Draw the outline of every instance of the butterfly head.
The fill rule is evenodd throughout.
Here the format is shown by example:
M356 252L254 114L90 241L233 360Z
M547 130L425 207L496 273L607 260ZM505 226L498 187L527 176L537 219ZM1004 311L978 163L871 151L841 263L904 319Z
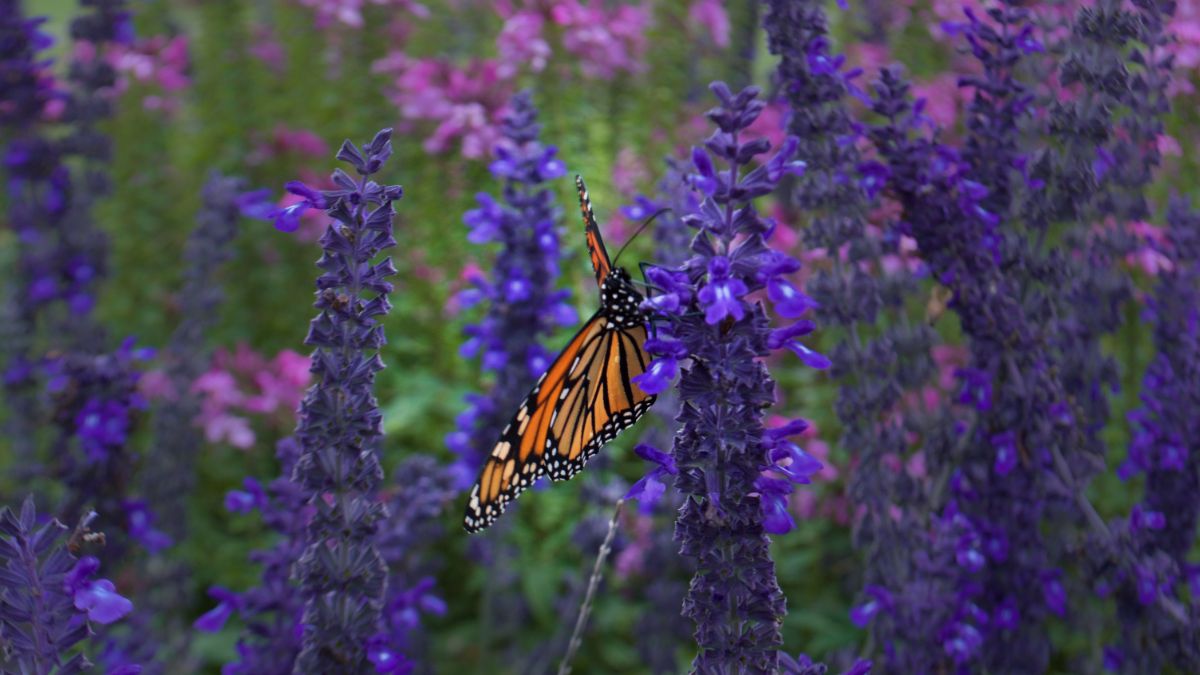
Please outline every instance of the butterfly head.
M644 298L634 285L630 274L622 267L613 267L601 284L601 310L615 326L630 327L646 324L646 313L639 307Z

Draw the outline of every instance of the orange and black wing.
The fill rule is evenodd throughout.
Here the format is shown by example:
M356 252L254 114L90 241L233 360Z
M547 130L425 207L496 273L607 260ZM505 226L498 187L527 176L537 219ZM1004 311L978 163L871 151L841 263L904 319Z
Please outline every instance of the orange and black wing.
M590 257L596 276L597 286L601 285L611 270L612 266L595 218L587 189L581 177L576 175L575 179L579 197L581 213L585 226L585 234Z
M473 533L490 526L513 500L540 477L548 475L554 480L566 480L575 475L598 450L639 419L655 400L631 380L645 371L650 359L643 346L647 336L646 327L614 328L599 311L578 332L525 399L485 461L479 479L469 495L464 528Z

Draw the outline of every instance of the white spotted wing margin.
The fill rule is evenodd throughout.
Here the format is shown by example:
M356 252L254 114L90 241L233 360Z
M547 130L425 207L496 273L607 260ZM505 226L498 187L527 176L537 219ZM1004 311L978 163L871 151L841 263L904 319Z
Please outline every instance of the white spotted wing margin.
M635 424L657 398L642 391L631 379L644 372L650 360L643 346L647 336L646 325L620 326L613 323L603 306L576 334L529 393L491 451L469 496L463 527L469 532L478 532L490 526L519 495L543 475L557 481L568 480L581 470L589 459L625 429Z

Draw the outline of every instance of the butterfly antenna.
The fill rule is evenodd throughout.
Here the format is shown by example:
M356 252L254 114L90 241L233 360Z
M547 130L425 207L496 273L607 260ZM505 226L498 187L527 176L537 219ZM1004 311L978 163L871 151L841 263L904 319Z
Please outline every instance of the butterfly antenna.
M623 244L614 258L612 265L616 265L625 249L659 216L673 210L669 208L663 208L657 211L644 221L637 231Z

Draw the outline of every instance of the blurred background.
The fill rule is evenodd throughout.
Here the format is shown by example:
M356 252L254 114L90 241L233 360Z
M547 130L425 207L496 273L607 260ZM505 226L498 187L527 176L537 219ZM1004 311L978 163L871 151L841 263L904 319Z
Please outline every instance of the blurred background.
M128 336L160 351L141 360L138 387L148 404L129 418L130 486L162 439L153 422L169 387L163 348L186 318L180 299L190 265L185 246L203 208L204 187L213 171L242 178L241 192L265 188L275 208L300 201L282 190L291 179L325 189L343 139L365 144L379 128L393 127L394 155L378 178L406 189L396 208L395 288L376 389L387 435L382 448L388 494L428 496L428 508L412 516L402 568L408 595L394 606L420 672L540 673L552 670L563 651L614 503L647 468L630 450L641 438L669 446L669 409L650 416L607 448L578 479L525 495L493 533L472 538L460 530L463 497L443 470L456 459L446 444L471 393L487 392L493 377L460 352L466 327L486 310L462 301L472 279L491 270L497 246L470 242L463 215L479 206L479 191L500 198L504 182L489 170L512 95L528 89L539 114L542 143L555 148L568 173L585 176L610 251L621 245L639 224L638 195L653 195L670 158L684 158L708 133L709 81L760 85L771 103L753 129L776 145L783 139L787 109L772 78L778 60L768 52L759 3L694 0L595 1L555 0L141 0L131 3L133 39L104 47L117 79L101 93L113 108L95 127L112 141L108 189L90 208L94 223L107 237L108 264L95 290L93 314L110 351ZM292 233L280 231L267 219L242 216L210 283L224 292L199 343L194 418L177 421L199 437L182 506L186 534L160 549L135 546L103 571L137 605L156 606L146 579L168 579L179 595L152 635L173 663L167 672L215 672L233 658L242 623L236 615L213 632L191 627L221 599L207 593L214 586L240 592L259 584L261 568L250 552L271 546L278 536L254 509L237 505L250 477L266 485L281 472L275 446L294 430L296 406L309 382L306 335L324 215L310 210ZM863 584L851 537L855 513L846 488L853 470L834 409L838 385L826 374L784 360L773 370L781 386L775 415L811 420L803 445L826 465L789 503L797 529L771 542L778 578L789 600L784 635L787 646L844 665L869 648L867 634L850 621ZM691 573L671 544L671 495L655 509L627 508L575 669L582 673L668 673L684 671L696 648L678 608ZM828 2L832 37L865 88L883 65L900 60L929 104L926 113L952 136L962 129L965 98L956 79L973 68L942 23L963 19L959 2L854 0L846 11ZM1158 141L1164 164L1147 195L1155 204L1196 185L1197 105L1192 83L1200 58L1200 20L1186 1L1175 18L1178 38L1172 112ZM1107 439L1115 467L1131 437L1128 422L1153 345L1133 305L1124 326L1104 344L1122 363ZM598 305L568 176L549 183L557 198L563 257L559 282L581 317ZM46 15L52 76L63 80L77 52L67 24L81 10L73 0L24 2L26 15ZM954 317L936 323L943 340L930 402L947 401L956 384L951 373L967 359ZM781 203L761 206L778 223L772 242L818 268L824 254L801 243L804 215ZM22 470L19 451L0 439L2 502L14 506L41 477ZM1108 470L1091 487L1102 516L1127 513L1140 491ZM1163 262L1149 246L1124 261L1142 291L1150 287ZM16 268L16 230L0 227L0 266L10 279ZM644 235L625 252L624 266L652 258L655 239ZM1065 637L1053 660L1062 673L1086 645ZM1126 223L1149 242L1162 223ZM810 346L827 354L836 343L818 330ZM914 250L900 251L893 263L921 267ZM545 346L558 349L573 330L565 325ZM93 529L127 527L102 512ZM136 627L113 625L113 646ZM49 349L59 337L39 332L34 341ZM160 513L150 530L175 531ZM143 496L129 486L123 500Z

